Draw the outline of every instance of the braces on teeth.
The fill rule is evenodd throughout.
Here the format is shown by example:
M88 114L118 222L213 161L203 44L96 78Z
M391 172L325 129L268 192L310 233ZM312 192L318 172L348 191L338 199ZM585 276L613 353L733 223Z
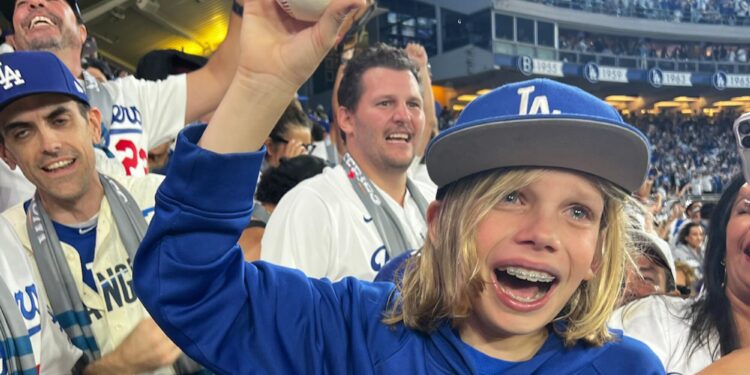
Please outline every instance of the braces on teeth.
M510 275L521 279L533 282L543 282L548 283L553 281L555 277L545 272L529 270L517 267L509 267L505 268L501 268L500 270L504 271Z

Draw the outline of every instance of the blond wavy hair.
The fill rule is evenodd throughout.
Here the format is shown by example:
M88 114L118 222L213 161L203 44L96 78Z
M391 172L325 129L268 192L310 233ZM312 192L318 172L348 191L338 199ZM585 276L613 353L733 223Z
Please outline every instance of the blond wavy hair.
M420 252L405 263L403 280L385 312L384 323L394 325L402 322L406 327L427 333L433 332L442 322L449 321L455 327L472 312L472 299L480 294L486 285L481 276L475 239L477 226L494 206L506 196L538 179L545 169L535 168L514 168L497 170L467 177L447 187L436 218L435 237L429 236ZM559 329L559 325L550 323L568 347L580 340L592 345L601 345L613 339L606 324L615 307L622 289L626 266L633 263L627 250L629 243L627 227L628 221L623 204L632 198L624 191L608 181L580 173L599 189L604 198L604 208L595 258L598 267L592 280L582 283L554 321L562 321L565 329Z

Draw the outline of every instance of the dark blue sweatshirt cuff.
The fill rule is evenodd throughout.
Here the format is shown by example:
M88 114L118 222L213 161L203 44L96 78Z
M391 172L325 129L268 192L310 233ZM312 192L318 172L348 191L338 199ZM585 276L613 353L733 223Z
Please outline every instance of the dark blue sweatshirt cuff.
M222 213L234 213L251 209L253 205L253 198L262 162L265 155L265 146L257 152L220 154L202 148L197 145L207 125L196 125L185 128L179 135L166 178L160 188L160 194L187 204L200 211Z

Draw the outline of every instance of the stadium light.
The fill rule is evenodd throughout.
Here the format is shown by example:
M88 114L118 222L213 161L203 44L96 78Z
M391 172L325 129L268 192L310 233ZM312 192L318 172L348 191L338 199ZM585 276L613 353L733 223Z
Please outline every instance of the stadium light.
M456 104L452 106L453 111L459 112L463 110L465 107L464 105Z
M481 89L476 92L476 94L480 96L488 93L492 90L489 89Z
M464 94L466 95L462 95L458 96L457 100L461 102L470 102L477 98L477 95L472 95Z
M683 96L678 96L680 97L675 97L674 100L675 102L686 103L696 102L698 99L699 98Z
M669 108L680 107L685 103L681 103L676 101L661 101L654 104L654 107L659 108Z
M722 109L718 108L704 108L703 111L703 113L710 117L713 117L715 113L719 112Z
M750 102L750 96L743 96L739 97L735 97L731 98L731 101L737 101L746 102Z
M630 96L624 95L610 95L605 98L605 101L620 102L631 102L637 100L637 97Z
M737 101L717 101L712 104L716 107L733 107L742 106L746 104L746 103L741 102Z

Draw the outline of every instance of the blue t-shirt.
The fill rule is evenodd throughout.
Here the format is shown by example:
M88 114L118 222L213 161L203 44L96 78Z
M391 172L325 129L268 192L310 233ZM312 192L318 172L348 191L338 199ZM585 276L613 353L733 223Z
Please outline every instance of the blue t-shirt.
M82 275L84 283L91 287L93 290L97 290L92 270L94 260L96 241L96 221L90 226L79 228L66 226L53 221L53 225L60 241L69 245L76 249L79 254Z

